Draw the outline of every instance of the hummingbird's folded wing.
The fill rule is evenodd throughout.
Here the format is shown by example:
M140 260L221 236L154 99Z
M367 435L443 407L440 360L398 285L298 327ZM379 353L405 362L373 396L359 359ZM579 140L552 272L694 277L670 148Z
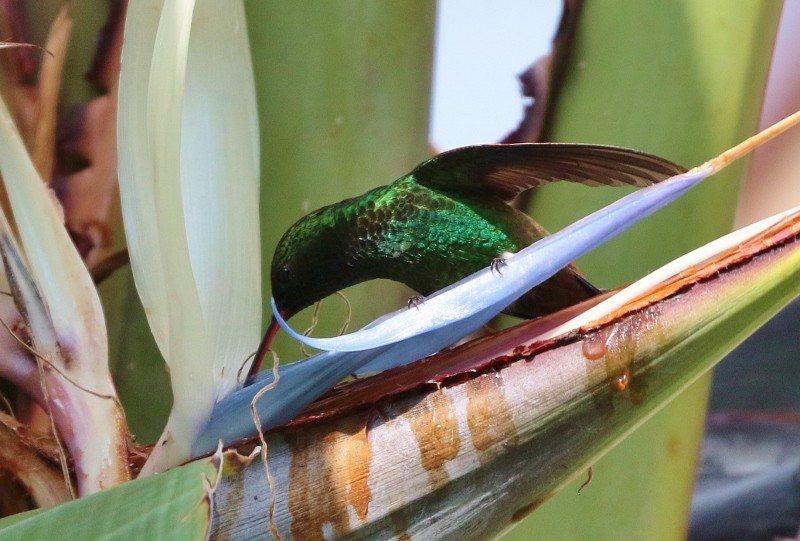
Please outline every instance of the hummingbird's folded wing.
M493 195L508 201L522 191L556 181L576 182L590 186L646 186L687 171L682 166L654 155L627 148L603 145L560 143L520 143L470 146L447 151L421 164L411 173L418 183L437 189L465 193Z

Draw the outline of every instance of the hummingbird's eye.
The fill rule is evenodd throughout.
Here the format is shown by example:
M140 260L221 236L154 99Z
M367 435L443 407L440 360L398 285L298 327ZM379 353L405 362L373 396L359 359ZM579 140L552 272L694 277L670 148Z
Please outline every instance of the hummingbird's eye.
M287 280L291 277L292 273L292 270L291 265L287 264L280 268L280 278L283 280Z

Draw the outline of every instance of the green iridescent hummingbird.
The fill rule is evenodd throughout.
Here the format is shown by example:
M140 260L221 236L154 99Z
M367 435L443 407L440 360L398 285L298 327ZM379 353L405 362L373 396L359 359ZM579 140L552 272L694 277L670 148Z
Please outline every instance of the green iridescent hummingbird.
M277 245L271 268L272 293L279 311L287 317L339 290L370 279L385 278L403 283L425 296L492 264L505 253L516 252L547 235L546 231L531 218L508 204L519 192L555 181L576 182L591 186L645 186L685 171L681 166L656 156L626 148L588 144L526 143L471 146L448 151L424 162L409 173L390 184L312 212L291 226ZM586 299L599 292L570 265L523 296L505 312L525 319L545 315ZM258 363L277 329L274 321L259 349Z

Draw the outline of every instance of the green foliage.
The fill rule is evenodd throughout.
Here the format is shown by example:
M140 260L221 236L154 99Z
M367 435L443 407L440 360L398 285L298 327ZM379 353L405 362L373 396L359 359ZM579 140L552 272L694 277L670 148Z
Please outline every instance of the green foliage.
M259 100L262 141L262 224L266 296L272 250L282 232L305 212L394 179L428 156L427 131L434 9L432 2L330 4L250 0L247 4ZM709 2L647 2L599 0L587 3L566 83L559 98L552 139L627 145L663 155L689 167L703 161L755 131L780 4ZM701 381L595 466L592 482L578 496L579 479L537 511L508 539L683 539L697 442L701 432L707 385ZM0 522L0 538L37 539L57 533L65 538L199 538L207 525L207 516L199 510L203 494L200 473L211 474L205 461L44 512L22 515ZM580 262L589 277L606 287L623 283L728 230L736 200L741 165L707 183L694 194ZM115 301L105 301L113 359L120 362L118 384L133 428L145 441L158 434L168 403L164 374L140 310L133 309L132 281L120 274ZM619 191L587 190L570 186L552 186L538 193L531 212L552 231L619 196ZM407 293L381 283L367 286L351 300L360 307L356 323L363 323L404 301ZM286 361L297 357L297 346L284 344L278 347ZM337 324L318 329L323 336L335 333ZM133 377L129 366L150 366ZM67 66L67 72L81 73L86 69ZM91 2L75 2L77 11ZM84 38L83 50L94 42Z
M777 3L738 4L735 10L726 1L689 2L587 1L555 116L552 140L607 143L631 146L664 156L689 167L699 164L755 132L781 5ZM709 379L705 377L593 467L593 482L578 494L579 480L544 505L508 539L528 539L532 533L544 539L683 539L691 495L696 449L702 430ZM612 287L640 277L661 264L730 230L744 164L740 164L710 180L687 196L580 261L579 266L601 286ZM618 191L553 185L536 194L531 211L548 229L555 230L620 196Z
M62 539L121 540L144 539L193 540L203 539L210 525L210 512L204 480L214 480L217 472L211 461L204 459L172 470L164 474L130 482L110 490L70 502L46 511L36 511L16 515L0 521L0 538L18 541L49 539Z
M271 258L275 245L285 230L295 221L312 210L393 181L430 155L427 142L435 3L425 0L401 4L365 1L345 3L251 1L246 2L260 112L262 160L262 237L265 299L269 291ZM411 294L405 288L386 282L374 282L347 293L355 307L353 329L406 302ZM319 336L335 335L344 320L343 302L333 299L325 303L334 309L314 333ZM276 340L276 349L285 362L301 358L297 345L281 333ZM302 315L292 321L295 328L304 329L309 319ZM263 304L267 319L271 314L268 302Z

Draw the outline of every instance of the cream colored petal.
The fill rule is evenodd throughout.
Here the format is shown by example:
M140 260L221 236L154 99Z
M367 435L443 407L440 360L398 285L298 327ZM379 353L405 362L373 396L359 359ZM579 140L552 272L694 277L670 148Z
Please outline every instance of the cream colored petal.
M119 183L126 237L134 276L138 293L142 300L151 329L162 355L166 357L169 326L166 278L161 259L161 240L155 206L155 171L151 137L146 118L150 69L153 57L153 48L163 0L139 0L128 7L119 87L118 130Z
M254 85L251 71L243 5L239 1L227 3L222 11L218 2L179 0L133 3L129 8L121 77L119 143L123 209L136 282L160 349L170 367L174 404L166 430L143 473L161 470L188 458L190 445L208 418L215 401L237 387L236 376L250 352L256 347L260 328L260 258L258 218L258 137Z
M239 369L259 342L261 326L261 271L259 225L259 137L255 92L243 4L239 1L227 3L223 18L217 2L203 0L196 3L189 48L181 142L181 174L191 261L214 359L215 377L218 381L217 397L221 398L237 387L236 374L247 374Z

